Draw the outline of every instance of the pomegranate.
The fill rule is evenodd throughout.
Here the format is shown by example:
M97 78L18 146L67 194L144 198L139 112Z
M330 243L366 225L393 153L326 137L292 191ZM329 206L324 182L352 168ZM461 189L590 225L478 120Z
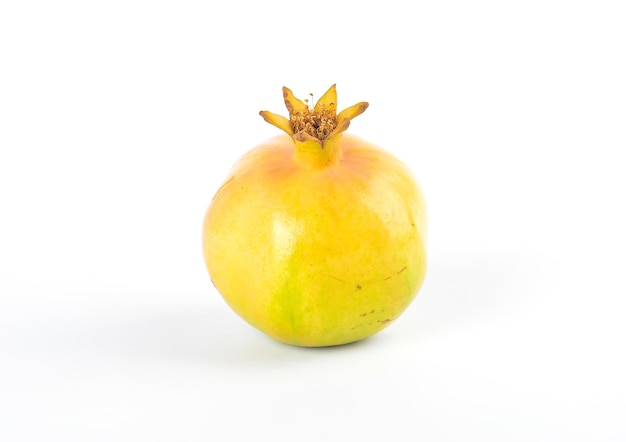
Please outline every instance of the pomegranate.
M365 111L368 106L364 101L337 113L337 93L334 85L314 104L299 99L287 88L282 88L289 118L265 111L260 113L265 120L285 132L249 151L237 162L209 205L203 224L203 250L206 266L214 285L231 308L250 324L276 340L299 346L333 346L358 341L380 331L396 320L413 300L424 280L426 269L426 208L423 194L408 168L388 152L358 137L345 133L352 119Z

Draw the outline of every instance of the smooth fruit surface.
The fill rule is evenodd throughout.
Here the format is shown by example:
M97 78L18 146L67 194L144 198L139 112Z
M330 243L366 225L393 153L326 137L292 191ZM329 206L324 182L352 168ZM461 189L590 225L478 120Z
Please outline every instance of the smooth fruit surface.
M327 165L312 167L296 159L293 136L280 135L251 150L238 161L210 204L203 223L203 250L207 269L215 286L232 309L253 326L279 341L299 346L324 346L344 344L365 338L381 330L397 318L414 298L424 279L426 268L426 210L423 196L410 171L391 154L355 136L344 134L337 142L338 157Z

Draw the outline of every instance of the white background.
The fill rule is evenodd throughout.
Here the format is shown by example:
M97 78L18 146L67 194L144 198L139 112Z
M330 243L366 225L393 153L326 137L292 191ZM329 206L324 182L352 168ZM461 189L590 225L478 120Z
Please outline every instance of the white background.
M0 439L6 441L407 440L446 441L626 441L626 281L626 177L626 8L621 1L559 1L305 2L109 1L7 1L0 8ZM278 344L251 328L231 311L211 285L201 257L200 232L204 210L234 161L251 147L278 133L258 116L259 109L285 113L280 88L287 84L299 97L321 93L337 82L341 108L363 100L371 106L348 130L392 151L412 168L421 183L429 204L429 271L418 298L398 321L377 336L354 345L325 349L303 349Z

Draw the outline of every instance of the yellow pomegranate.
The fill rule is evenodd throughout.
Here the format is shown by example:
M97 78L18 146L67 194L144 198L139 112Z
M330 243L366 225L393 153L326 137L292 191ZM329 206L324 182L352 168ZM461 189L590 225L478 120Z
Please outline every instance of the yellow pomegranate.
M344 133L353 118L365 111L367 103L358 103L336 114L336 89L334 85L313 106L296 98L288 88L282 88L290 119L265 111L260 112L263 119L287 133L271 139L248 152L237 162L211 202L203 223L203 251L207 268L214 285L232 309L251 325L279 341L300 346L332 346L357 341L377 333L399 317L414 298L424 280L426 269L426 209L422 192L408 169L394 156L362 139Z

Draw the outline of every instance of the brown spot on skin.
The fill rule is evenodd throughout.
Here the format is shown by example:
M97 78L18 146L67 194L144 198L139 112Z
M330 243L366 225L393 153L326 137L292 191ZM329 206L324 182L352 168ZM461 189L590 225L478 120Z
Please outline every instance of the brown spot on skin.
M363 317L367 315L367 313L364 313L360 314L361 317Z
M370 314L374 313L375 311L373 308L370 312Z
M378 323L385 324L391 321L392 320L388 318L386 319L377 321L380 322Z
M361 285L357 285L356 288L360 290L362 288Z

